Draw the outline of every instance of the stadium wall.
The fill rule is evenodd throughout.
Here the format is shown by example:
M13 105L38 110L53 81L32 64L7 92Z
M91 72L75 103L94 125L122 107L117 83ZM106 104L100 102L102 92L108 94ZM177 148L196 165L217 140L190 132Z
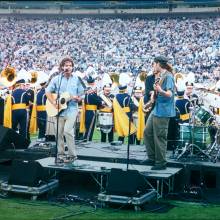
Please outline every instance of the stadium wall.
M166 13L170 14L181 13L201 13L208 12L206 13L213 12L219 12L220 14L220 7L215 7L195 8L184 8L178 7L180 8L173 8L171 11L167 8L163 8L143 9L61 9L57 8L39 9L0 9L0 14L58 14L68 14L66 15L73 14L102 14L151 14Z
M30 18L41 18L43 17L49 19L70 17L68 18L90 18L109 19L113 18L130 19L135 17L138 18L151 18L155 19L160 18L175 18L190 17L194 18L215 17L219 17L220 15L220 11L206 12L208 11L202 12L197 12L191 11L185 12L178 11L180 12L175 12L169 13L161 11L159 12L154 11L150 13L146 13L140 12L132 13L118 12L105 11L105 13L99 13L98 14L96 10L90 11L92 10L84 10L83 13L77 13L73 11L68 13L60 13L59 11L47 12L42 11L38 13L37 14L35 10L31 12L30 11L25 13L23 12L19 12L3 13L0 9L0 16L3 17L18 17L25 18L23 17Z

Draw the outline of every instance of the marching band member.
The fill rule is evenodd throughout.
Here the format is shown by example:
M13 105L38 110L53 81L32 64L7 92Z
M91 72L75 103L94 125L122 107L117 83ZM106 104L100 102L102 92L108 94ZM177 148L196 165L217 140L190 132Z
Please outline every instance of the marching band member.
M34 71L30 71L32 72L29 72L30 78L28 84L28 88L26 84L27 89L26 92L28 96L30 101L29 102L28 116L28 120L27 137L29 141L30 139L30 133L34 133L36 132L37 128L36 118L33 118L31 119L33 107L35 96L35 88L38 77L38 72ZM32 125L34 124L31 125L31 122L36 124ZM37 117L35 116L37 115L33 115L33 117ZM33 127L30 129L30 126ZM32 129L33 128L34 126L34 129ZM29 131L31 130L31 132Z
M39 91L37 92L36 97L36 110L37 124L39 131L38 135L38 139L45 139L46 126L47 122L46 104L47 97L46 96L45 91L45 87L48 80L48 75L46 75L45 73L40 75L38 83L39 83L41 87Z
M87 81L89 88L85 96L84 105L85 103L85 131L84 138L83 136L84 141L92 141L92 139L96 122L97 113L97 109L101 107L102 105L102 100L97 94L97 90L95 86L95 79L93 79L90 75L87 80Z
M101 138L101 142L106 142L106 138L108 135L108 141L111 142L112 142L114 138L113 139L114 134L113 129L113 111L112 104L114 96L115 95L111 94L111 84L105 84L103 88L103 94L100 95L104 103L104 108L101 108L99 111L99 115L103 115L103 117L108 114L111 114L110 117L111 115L110 119L112 119L112 125L110 122L110 125L105 125L109 127L103 129L101 125L100 124Z
M216 93L219 97L220 95L220 80L218 81L217 82L214 89L215 95ZM212 111L216 116L217 114L218 119L220 116L220 108L213 107L212 110Z
M195 77L193 73L189 73L186 78L186 81L185 86L186 84L186 89L185 93L189 100L191 104L191 106L198 106L199 104L199 97L194 93L194 89Z
M133 102L137 109L138 110L133 113L134 123L137 128L137 132L135 136L135 140L137 145L140 145L141 140L143 139L143 135L145 126L146 119L146 115L144 111L144 105L146 102L148 97L144 96L145 86L145 82L147 75L147 74L146 70L142 68L140 73L136 80L135 86L134 89L134 94L132 98Z
M190 103L189 99L184 97L185 89L185 85L183 80L179 79L177 82L176 86L177 90L177 95L175 103L176 107L177 114L179 117L179 123L188 123L190 118Z
M11 94L15 84L17 80L17 75L15 70L16 69L8 65L6 68L1 71L0 79L0 83L9 90L5 94L4 106L3 123L4 127L11 128L12 128L12 96Z
M134 123L137 128L137 131L140 123L139 117L141 117L141 115L139 113L139 107L142 101L143 96L143 92L142 87L138 86L135 86L134 91L134 95L132 96L132 100L135 106L135 112L133 114L133 119ZM137 134L135 135L134 136L134 143L135 141L137 145L140 145L140 138L137 138ZM144 130L144 127L142 127L142 132L141 130L142 134ZM142 112L142 109L141 110ZM144 116L144 113L143 114Z
M115 129L118 134L118 140L124 142L124 138L129 135L129 119L131 119L131 127L129 141L130 139L130 144L133 144L134 140L133 134L136 132L136 128L132 122L132 111L134 111L135 107L130 95L127 92L127 88L128 80L127 76L122 73L120 76L119 81L119 92L116 96L113 101L114 117L114 121Z
M23 137L27 138L27 110L29 105L30 99L30 98L27 94L25 89L24 88L25 80L23 79L21 79L17 81L12 92L12 128L16 131L19 124L19 135L20 133Z
M5 99L3 97L3 93L0 93L0 125L3 125L4 119L4 111Z

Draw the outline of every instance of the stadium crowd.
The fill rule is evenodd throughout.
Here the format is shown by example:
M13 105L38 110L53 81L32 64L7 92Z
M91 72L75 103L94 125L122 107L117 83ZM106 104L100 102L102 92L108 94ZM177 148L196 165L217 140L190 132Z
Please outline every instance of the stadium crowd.
M194 72L200 78L206 78L211 76L219 77L220 71L219 67L220 55L220 18L210 18L196 19L192 18L160 19L143 19L135 18L123 20L124 19L90 19L86 18L82 19L71 18L47 19L49 18L28 19L19 17L1 17L0 22L0 65L2 69L9 63L18 70L23 68L28 71L33 70L41 70L47 73L51 71L54 66L58 64L61 58L68 55L74 58L75 64L75 69L84 72L92 65L94 70L99 74L110 71L127 72L135 73L140 67L144 67L147 71L151 71L151 63L155 55L160 54L170 57L171 61L175 70L183 73Z

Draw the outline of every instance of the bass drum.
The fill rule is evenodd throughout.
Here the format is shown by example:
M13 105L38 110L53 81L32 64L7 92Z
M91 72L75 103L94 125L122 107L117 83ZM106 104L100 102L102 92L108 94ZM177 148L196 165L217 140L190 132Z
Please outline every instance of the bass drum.
M194 126L188 124L188 123L186 124L181 124L180 127L180 142L181 146L183 146L187 143L188 144L192 144L192 143L196 145L202 149L206 149L206 146L207 142L210 138L208 130L208 127L204 126Z

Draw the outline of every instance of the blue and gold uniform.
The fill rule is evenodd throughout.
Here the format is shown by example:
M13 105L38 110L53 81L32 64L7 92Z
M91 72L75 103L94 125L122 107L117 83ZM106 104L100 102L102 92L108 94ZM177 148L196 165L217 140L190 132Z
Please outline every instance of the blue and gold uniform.
M46 106L46 102L47 98L45 92L45 88L41 88L37 93L36 98L36 103L37 119L37 123L39 131L38 136L38 138L45 138L46 127L47 119Z
M3 125L4 119L4 102L5 102L3 98L1 96L0 98L0 125Z
M85 132L83 140L92 141L92 139L96 122L97 113L97 109L101 107L102 105L102 99L98 96L96 91L94 91L90 93L90 92L85 95L85 101L84 99L85 107ZM94 83L94 79L90 78L86 81L90 84L92 84Z
M180 124L184 123L188 123L190 118L190 101L188 99L184 98L184 92L178 92L177 90L177 95L178 95L176 99L176 107L177 115L179 115L179 122Z
M26 93L29 99L29 109L28 116L27 131L27 139L30 140L30 130L29 132L30 128L30 123L31 119L32 111L34 100L35 92L33 88L30 88L26 90Z
M29 98L26 92L27 91L23 89L18 87L19 88L15 88L12 93L12 128L16 131L19 124L19 134L26 138L27 136L27 110L29 103ZM24 83L24 80L20 80L16 83Z
M133 102L130 95L126 92L127 86L119 86L119 94L115 95L117 96L115 97L121 107L126 114L127 114L128 118L131 118L131 122L133 120L132 117L132 111L135 111L136 109L136 107ZM130 139L130 144L133 144L134 142L134 135L132 134L129 139ZM124 142L124 137L119 135L118 140Z

